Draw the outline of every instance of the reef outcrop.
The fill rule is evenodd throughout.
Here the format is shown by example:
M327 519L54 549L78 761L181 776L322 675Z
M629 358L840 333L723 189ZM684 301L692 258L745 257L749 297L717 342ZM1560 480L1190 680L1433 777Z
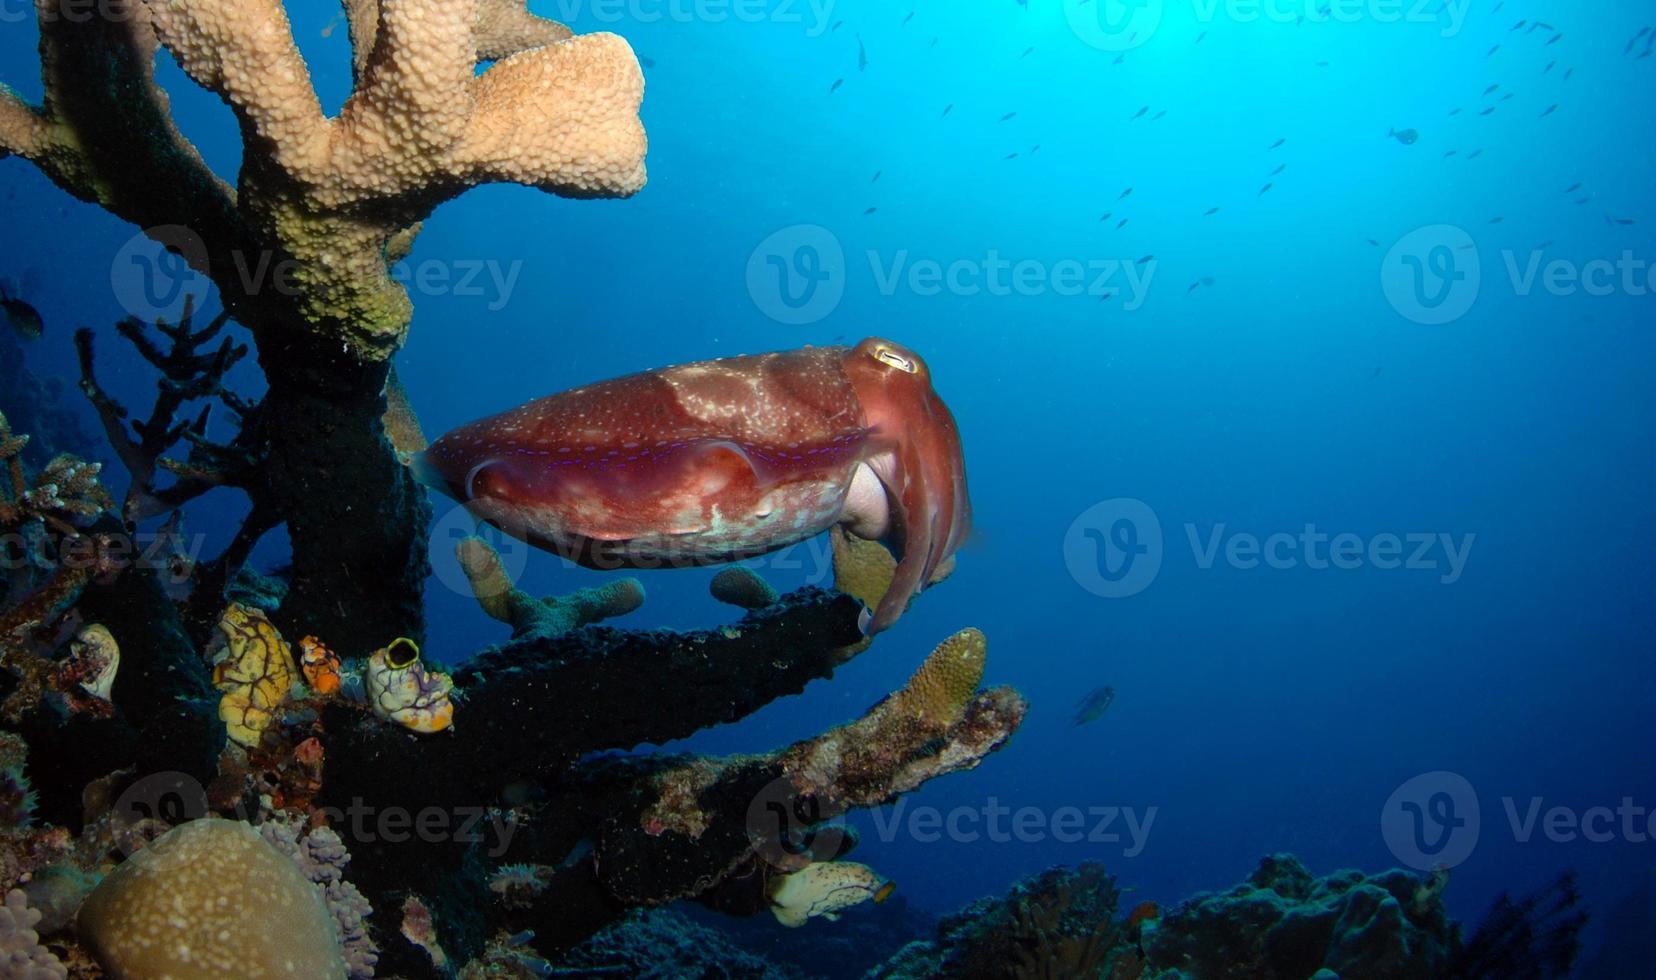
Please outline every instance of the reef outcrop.
M427 504L382 435L388 361L405 340L413 306L390 268L413 248L421 222L439 204L483 182L513 181L568 197L622 197L644 184L643 73L627 42L612 34L581 35L529 13L523 0L354 0L346 4L355 72L353 91L336 117L324 116L280 0L107 0L95 16L60 16L54 4L37 5L44 100L34 106L0 85L0 153L25 157L64 190L125 220L214 285L225 314L251 332L269 390L256 404L226 394L223 372L247 350L232 344L203 350L225 318L191 334L187 306L154 324L173 340L170 351L148 341L136 320L120 330L164 378L154 412L134 420L91 377L91 334L82 336L83 380L134 483L126 518L136 520L221 486L242 489L254 505L238 534L214 563L213 606L261 536L284 525L294 552L291 592L280 622L289 632L309 631L359 656L387 638L357 631L369 619L389 624L388 634L421 638ZM154 67L163 48L199 85L223 98L241 124L242 167L234 185L214 172L176 126ZM238 435L225 445L205 441L206 415L174 419L186 402L219 401L236 417ZM162 454L181 441L191 444L187 459L164 461ZM197 615L196 634L210 628L216 608Z

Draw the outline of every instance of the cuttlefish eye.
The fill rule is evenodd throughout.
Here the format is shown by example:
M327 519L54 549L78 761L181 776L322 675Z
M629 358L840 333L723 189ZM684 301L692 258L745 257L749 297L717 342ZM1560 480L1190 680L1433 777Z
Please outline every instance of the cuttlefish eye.
M883 363L896 368L910 374L916 373L917 369L915 362L910 358L888 347L878 347L875 352L875 357Z
M392 669L402 669L411 665L419 659L420 652L416 643L409 638L398 638L385 649L385 661Z

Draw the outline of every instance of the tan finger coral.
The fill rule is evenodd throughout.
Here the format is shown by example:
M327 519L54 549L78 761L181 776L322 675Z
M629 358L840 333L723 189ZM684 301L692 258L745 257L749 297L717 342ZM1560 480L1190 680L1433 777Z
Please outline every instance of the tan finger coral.
M779 597L775 589L749 567L737 565L727 567L716 574L710 584L710 593L717 601L752 611L765 608L775 603Z
M550 637L561 635L581 626L621 616L636 610L644 603L643 585L636 578L626 578L600 586L583 589L566 596L534 597L516 587L494 548L485 540L476 536L463 539L456 547L456 555L480 605L489 616L512 626L516 636L532 635Z
M244 822L207 818L184 823L144 847L110 873L88 898L77 915L78 932L109 976L121 980L168 977L174 980L215 980L226 977L322 980L347 976L336 926L320 892L295 863Z
M646 139L638 113L643 93L642 71L627 42L612 34L572 36L566 27L528 13L522 0L352 0L346 4L355 51L356 87L337 117L325 117L280 0L106 0L119 14L72 25L41 4L42 59L48 99L37 109L0 89L0 149L25 155L70 191L151 229L184 225L197 246L169 244L235 295L232 254L259 270L283 269L287 288L257 291L237 314L255 327L299 321L315 331L340 336L359 359L384 360L400 345L412 312L405 290L389 277L389 262L406 250L414 229L438 204L481 182L511 181L572 197L626 197L644 186ZM166 96L154 82L152 63L157 39L196 82L220 95L240 120L245 145L240 184L233 193L213 175L168 119ZM148 141L122 161L96 123L99 109ZM112 80L88 77L93 64ZM109 104L111 90L132 105ZM171 182L144 196L165 175Z

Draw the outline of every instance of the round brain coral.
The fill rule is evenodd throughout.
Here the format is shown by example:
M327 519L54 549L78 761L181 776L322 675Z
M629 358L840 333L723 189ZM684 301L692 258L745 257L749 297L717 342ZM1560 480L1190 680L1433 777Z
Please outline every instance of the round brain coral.
M96 888L78 913L78 931L108 975L116 980L254 978L345 978L346 971L335 926L319 892L294 863L245 822L208 818L185 823L161 836L120 865Z

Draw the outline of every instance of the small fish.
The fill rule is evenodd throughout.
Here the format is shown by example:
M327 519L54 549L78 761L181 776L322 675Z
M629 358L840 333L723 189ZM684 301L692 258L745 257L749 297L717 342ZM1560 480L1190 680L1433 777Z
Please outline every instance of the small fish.
M1542 118L1549 116L1559 108L1559 104L1552 104L1540 114Z
M839 78L832 83L830 89L830 95L835 92L843 85L845 80L843 78Z
M1121 194L1117 200L1125 199L1133 193L1133 187L1127 187Z
M646 56L639 56L639 62L643 68L652 69L657 65L654 59Z
M1016 152L1011 152L1004 157L1004 159L1009 161L1017 158L1020 155Z
M1501 224L1504 220L1504 216L1496 216L1488 220L1488 224L1492 225Z
M1479 115L1484 116L1490 115L1497 109L1493 105L1480 111Z
M858 71L864 71L868 65L868 61L864 44L859 33L856 36L858 47Z
M1371 238L1364 238L1365 242L1373 247L1379 247L1380 243L1376 240Z
M844 21L842 20L836 20L830 29L830 33L836 32L843 25Z
M1562 39L1564 35L1561 33L1556 34L1546 42L1544 46L1550 46L1556 43Z
M1221 208L1217 206L1208 209L1204 214L1204 216L1211 216L1220 212Z
M1121 53L1113 60L1112 65L1119 65L1123 63L1125 55L1125 53Z
M1200 44L1206 37L1208 32L1205 30L1201 31L1193 44Z
M1527 21L1521 19L1510 29L1509 33L1517 31L1526 25Z
M1109 709L1115 697L1114 687L1103 686L1088 693L1077 702L1072 720L1073 726L1079 726L1097 721Z
M1388 138L1395 138L1401 145L1413 145L1419 140L1419 132L1415 129L1411 128L1407 128L1402 130L1392 129L1388 131Z
M1164 109L1157 112L1152 118L1152 122L1159 120L1166 116L1168 110Z
M1285 171L1287 165L1285 163L1280 165L1275 169L1268 175L1273 177L1279 175Z
M1491 85L1483 91L1483 95L1487 96L1495 92L1499 87L1499 83L1491 84Z
M31 341L38 340L44 335L43 318L33 306L16 295L4 283L0 283L0 312L21 338Z
M1590 202L1592 196L1585 196L1578 199L1574 202L1576 206L1581 206Z
M954 104L950 104L945 107L941 114L939 118L943 118L948 116L954 107Z
M863 212L865 216L874 214L878 211L877 207L869 207Z
M912 20L915 15L915 12L911 11L902 19L900 26L904 26Z
M1582 182L1576 182L1562 192L1568 194L1574 193L1582 188L1583 184Z
M1116 227L1118 231L1125 227L1128 223L1129 219L1123 217Z
M1131 118L1131 120L1136 120L1144 116L1149 110L1150 106L1146 105L1140 108Z
M1486 54L1486 58L1491 57L1498 52L1501 45L1497 44L1492 46Z
M1109 220L1112 216L1112 212L1107 212L1103 214L1099 220L1101 223Z
M1140 257L1135 264L1141 265L1146 264L1155 260L1154 254L1147 254L1147 255Z
M1009 121L1017 116L1017 111L1013 111L1007 113L1000 118L999 122L1003 123Z
M1030 155L1034 155L1039 152L1041 148L1041 144L1036 144L1029 150Z
M1456 155L1458 151L1453 149L1452 149L1445 152L1443 156L1444 160L1450 158Z
M1279 138L1277 141L1270 145L1269 149L1273 150L1280 147L1285 144L1287 138Z
M1449 111L1448 115L1451 117L1458 115L1461 111L1461 107L1457 107Z
M871 183L878 182L884 171L876 171L872 178Z
M1481 155L1483 151L1482 148L1477 148L1467 156L1467 160L1475 159Z
M1566 69L1563 75L1563 81L1568 82L1573 74L1573 68L1568 68L1570 69Z
M1556 61L1549 61L1547 65L1544 68L1542 73L1546 74L1550 73L1552 69L1556 66Z
M1607 222L1613 225L1626 226L1632 226L1636 224L1636 219L1630 218L1625 218L1613 217L1607 213Z
M1035 46L1030 46L1024 50L1024 52L1020 55L1020 59L1026 58L1035 51Z
M1274 185L1273 182L1266 182L1258 192L1258 196L1262 196L1266 193L1271 190Z

